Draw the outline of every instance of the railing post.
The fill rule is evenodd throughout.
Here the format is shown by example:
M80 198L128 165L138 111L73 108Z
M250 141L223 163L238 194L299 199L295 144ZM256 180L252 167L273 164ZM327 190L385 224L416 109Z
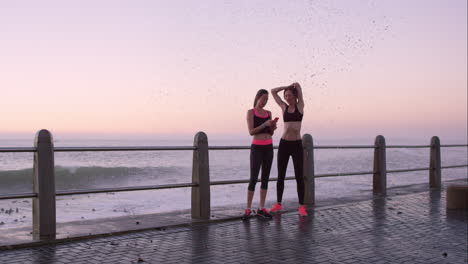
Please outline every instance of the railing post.
M439 189L441 188L441 159L440 142L439 137L435 136L431 138L430 163L430 169L429 178L430 188L434 188Z
M374 164L373 185L373 194L380 194L385 195L386 193L386 147L385 138L380 135L375 138L374 160Z
M51 239L55 238L56 230L56 201L55 184L54 161L54 153L51 133L47 130L43 129L36 133L34 145L37 151L34 155L34 163L33 188L33 192L37 193L37 197L33 199L33 235L35 239Z
M305 190L304 195L304 203L307 205L313 205L315 202L315 181L314 160L313 139L310 134L304 134L302 139L303 145L303 173Z
M209 163L208 142L207 135L203 132L199 132L195 135L194 142L194 147L196 148L193 153L192 182L199 185L196 187L192 187L192 206L191 210L192 218L199 219L210 219L210 186L209 167Z

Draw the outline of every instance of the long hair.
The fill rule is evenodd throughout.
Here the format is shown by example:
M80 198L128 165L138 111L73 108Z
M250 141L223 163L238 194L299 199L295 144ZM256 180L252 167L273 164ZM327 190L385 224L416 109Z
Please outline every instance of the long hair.
M283 97L287 91L289 91L294 95L296 99L296 104L298 101L298 92L296 88L292 85L291 85L287 87L284 91Z
M260 97L266 94L268 94L268 91L264 89L260 89L260 91L259 89L255 97L253 106L255 107L257 102Z

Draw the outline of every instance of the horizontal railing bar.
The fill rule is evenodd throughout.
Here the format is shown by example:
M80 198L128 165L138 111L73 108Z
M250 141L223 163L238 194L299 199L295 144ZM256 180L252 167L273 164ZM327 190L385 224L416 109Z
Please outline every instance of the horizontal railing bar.
M196 150L196 147L192 146L142 146L138 147L130 146L124 146L120 147L55 147L53 151L60 152L77 152L100 151L157 151L172 150L176 151L181 150ZM313 149L374 149L376 146L368 145L350 145L346 146L332 145L324 145L322 146L314 146ZM37 151L35 147L1 147L0 152L35 152ZM246 150L250 149L250 146L209 146L209 150ZM390 145L385 148L430 148L432 145ZM468 147L468 145L460 144L454 144L450 145L442 145L439 147ZM274 146L274 149L278 149L278 146Z
M431 169L429 168L415 168L413 169L409 169L393 170L387 170L387 173L397 173L404 172L421 171L426 171Z
M219 181L214 181L210 182L210 185L219 185L234 184L249 183L249 180L247 179L243 180L235 180ZM269 181L272 181L272 179L269 179ZM260 182L260 180L259 180L256 182Z
M74 152L79 151L77 152L94 151L153 151L157 150L159 151L166 150L196 150L196 147L192 146L143 146L139 147L123 146L121 147L56 147L55 146L54 151L59 152Z
M36 148L34 147L2 147L1 149L0 147L0 152L36 152Z
M161 185L147 186L129 187L109 188L91 189L83 190L61 191L56 192L56 196L76 195L85 194L105 193L114 192L136 191L145 190L149 190L164 189L175 188L196 187L200 185L193 183L186 183L184 184L177 184ZM26 193L23 194L0 195L0 200L5 199L35 198L38 195L34 193ZM250 181L248 180L233 180L231 181L223 181L211 182L210 185L222 185L226 184L247 183ZM293 177L286 177L285 180L291 180L296 179ZM268 181L276 181L278 178L272 178ZM262 180L258 180L259 183Z
M375 148L375 146L367 146L369 145L363 146L355 146L350 145L346 146L315 146L312 148L317 149L354 149L371 148ZM245 149L249 149L252 147L248 146L211 146L210 145L209 150L230 150ZM274 146L274 149L278 149L278 146Z
M447 145L440 145L440 147L468 147L468 145L464 144L447 144L449 145L445 144Z
M197 187L199 184L191 183L184 183L182 184L154 185L150 186L125 187L92 189L84 190L60 191L56 192L56 196L58 196L88 194L101 193L118 192L133 191L150 190L163 189L176 188ZM335 173L323 174L316 174L315 177L318 178L327 177L342 176L365 175L373 174L375 172L369 171L364 172ZM37 197L37 193L25 193L23 194L0 195L0 200L10 199L33 198ZM216 181L210 182L210 185L219 185L250 183L249 178L244 180L238 180ZM416 168L414 169L388 170L387 169L387 173L395 173L417 171L421 171L430 170L430 168ZM468 167L468 164L462 165L444 166L440 169L459 168ZM296 178L292 176L284 178L286 180L293 180ZM270 178L269 181L277 181L279 178ZM257 182L261 182L261 180L257 180Z
M312 148L317 149L366 149L366 148L370 149L374 149L376 147L372 145L349 145L345 146L331 145L324 145L322 146L315 146Z
M315 146L312 148L317 149L372 149L376 148L375 146L371 145L345 145L341 146L337 145L324 145L322 146ZM244 149L250 149L250 146L212 146L208 148L211 150L225 150ZM386 146L386 148L428 148L432 146L428 145L393 145L395 146L389 145L391 146ZM273 146L276 150L279 146Z
M468 164L465 165L458 165L446 166L442 166L441 169L457 168L459 168L468 167Z
M429 148L432 146L430 145L388 145L390 146L386 146L386 148Z
M104 193L115 192L136 191L147 190L166 189L173 188L196 187L200 185L193 183L186 183L184 184L178 184L160 185L148 186L128 187L108 188L90 189L82 190L60 191L56 192L56 196L76 195L87 194ZM24 194L18 194L4 195L0 195L0 200L5 199L33 198L38 196L37 194L31 193ZM230 181L223 181L211 182L210 185L222 185L227 184L248 183L250 180L234 180ZM286 177L285 180L291 180L296 179L293 177ZM272 178L268 181L276 181L278 178ZM260 180L257 181L260 182Z
M211 150L248 150L252 147L248 146L209 146L208 149ZM277 149L277 146L274 146L275 149Z
M249 183L250 181L249 179L245 179L243 180L236 180L218 181L214 181L210 182L210 185L219 185L236 184ZM285 180L293 180L296 178L292 176L289 177L285 177ZM269 181L276 181L279 179L277 178L269 178ZM260 178L257 182L261 182Z
M176 184L160 185L144 186L128 187L106 188L92 189L82 190L60 191L59 191L55 194L58 196L73 195L86 194L101 193L118 192L135 191L148 190L165 189L174 188L197 187L198 185L199 184L191 183L185 183L181 184Z
M37 193L25 193L21 194L14 194L4 195L0 195L0 200L11 199L31 198L33 198L37 197Z
M365 172L356 172L342 173L338 173L320 174L316 174L315 176L316 178L325 177L342 176L348 176L359 175L363 175L374 174L374 172L372 171L369 171Z

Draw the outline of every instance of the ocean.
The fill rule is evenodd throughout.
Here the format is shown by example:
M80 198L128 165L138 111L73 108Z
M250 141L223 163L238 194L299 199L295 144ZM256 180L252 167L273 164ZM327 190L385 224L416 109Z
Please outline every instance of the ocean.
M192 163L192 151L125 151L121 152L55 152L56 191L95 188L155 185L191 182ZM191 189L187 188L98 194L64 196L57 197L57 221L60 222L176 211L190 208ZM357 149L325 150L317 149L315 153L315 174L330 173L341 173L361 171L373 171L373 149ZM33 153L0 153L0 195L32 192L32 175ZM352 176L316 178L316 203L332 199L351 197L372 192L372 174ZM209 150L210 177L211 181L249 179L249 150ZM188 137L183 139L173 140L158 140L136 139L128 140L78 139L54 140L55 147L144 146L192 146L193 138ZM14 200L0 200L0 230L19 227L32 226L32 199L16 199ZM429 148L421 149L387 149L387 170L429 167ZM211 203L213 207L221 206L226 207L241 208L246 201L247 183L211 187ZM393 173L387 175L387 187L428 183L428 171L419 172ZM464 147L442 148L442 166L468 164L468 148ZM467 172L466 168L446 169L442 170L442 180L467 179ZM285 186L284 201L297 202L296 181L286 181ZM32 147L32 140L0 140L0 147ZM245 146L250 144L245 139L232 140L211 140L209 145L228 146L226 145ZM276 200L276 182L270 182L266 206L271 206ZM277 178L276 160L275 156L270 176ZM287 176L294 176L292 160L289 161ZM254 207L258 205L258 198L259 183L254 199ZM352 145L340 143L327 142L327 145ZM387 141L387 145L403 144L401 142L391 142ZM366 145L372 145L374 139L370 139ZM314 143L319 146L324 144ZM456 142L462 144L466 142Z

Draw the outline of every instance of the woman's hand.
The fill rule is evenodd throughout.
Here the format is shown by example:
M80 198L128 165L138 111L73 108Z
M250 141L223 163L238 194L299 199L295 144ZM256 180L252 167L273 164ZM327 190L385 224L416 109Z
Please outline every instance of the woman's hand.
M269 135L270 134L272 136L273 136L274 132L277 128L277 121L278 121L276 118L275 120L271 120L272 124L270 127Z
M275 120L269 120L266 122L270 122L270 127L273 131L274 130L278 127L277 126L278 119L273 119Z
M271 130L276 130L277 129L277 125L275 121L274 123L271 127L270 126Z
M269 121L264 122L264 125L267 127L273 127L271 126L276 125L276 122L272 120L267 120Z

